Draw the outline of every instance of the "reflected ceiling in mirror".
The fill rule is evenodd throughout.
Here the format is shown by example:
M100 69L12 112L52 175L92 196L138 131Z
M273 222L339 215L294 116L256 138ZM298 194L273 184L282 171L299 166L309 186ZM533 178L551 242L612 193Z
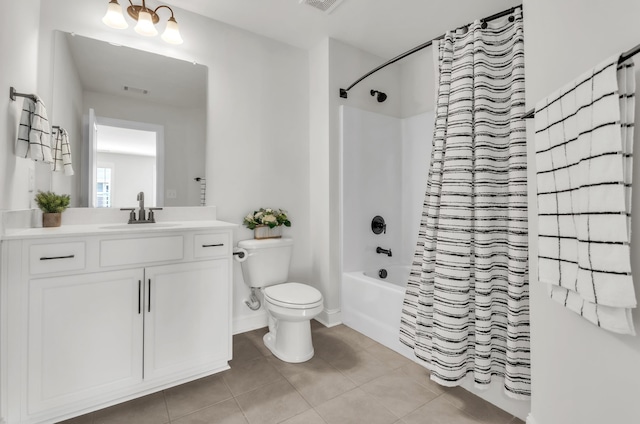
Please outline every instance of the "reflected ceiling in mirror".
M178 107L206 107L206 67L188 62L151 53L75 35L65 34L84 90L120 96Z
M51 184L52 190L71 194L73 206L92 206L92 189L95 185L95 160L96 142L91 137L96 132L89 131L90 109L95 115L95 127L116 121L131 129L148 126L159 127L157 160L156 165L157 177L154 183L159 206L201 206L200 185L194 178L205 178L207 77L207 70L205 66L63 32L56 32L52 83L53 87L52 124L61 126L69 131L76 176L70 178L53 174ZM116 160L113 175L123 178L133 191L136 187L135 169L128 170ZM136 163L136 157L130 157L124 162ZM130 200L132 205L136 204L135 197Z

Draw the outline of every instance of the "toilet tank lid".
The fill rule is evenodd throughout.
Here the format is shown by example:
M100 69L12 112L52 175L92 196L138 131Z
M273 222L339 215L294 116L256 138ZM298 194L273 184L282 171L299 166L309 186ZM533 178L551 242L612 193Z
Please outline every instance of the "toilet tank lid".
M238 247L246 249L256 249L278 247L290 246L293 244L293 240L289 238L281 238L279 239L275 238L270 239L252 239L242 240L238 242Z

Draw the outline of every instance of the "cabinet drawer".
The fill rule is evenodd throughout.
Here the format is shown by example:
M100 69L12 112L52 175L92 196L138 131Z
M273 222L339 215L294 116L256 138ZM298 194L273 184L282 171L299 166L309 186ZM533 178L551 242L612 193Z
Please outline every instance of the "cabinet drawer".
M75 270L81 270L85 268L85 242L69 242L67 243L55 243L34 245L30 246L29 253L29 268L31 274L37 274L52 273Z
M100 242L100 266L105 267L138 264L142 264L152 262L183 260L183 236L167 236L165 237L133 238L129 239L105 240Z
M194 236L194 258L207 258L227 255L230 254L230 243L229 234L225 233L218 233L214 234L198 234Z

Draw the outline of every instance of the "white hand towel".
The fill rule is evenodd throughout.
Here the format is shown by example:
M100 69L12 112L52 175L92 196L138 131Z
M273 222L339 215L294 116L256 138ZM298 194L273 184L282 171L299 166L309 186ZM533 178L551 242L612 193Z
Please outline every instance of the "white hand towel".
M52 137L54 141L53 146L53 160L51 167L53 171L64 171L65 176L73 176L74 174L72 163L71 150L70 148L68 132L63 128L54 128L52 132Z
M616 57L612 57L553 94L536 105L536 159L538 191L539 253L539 280L549 284L550 297L599 326L618 333L635 334L631 313L636 303L630 263L631 172L635 83L632 61L618 66Z
M36 97L35 101L30 98L24 98L19 130L15 148L16 156L26 158L30 158L36 161L41 161L45 163L52 163L51 146L51 138L50 129L45 106L41 99Z

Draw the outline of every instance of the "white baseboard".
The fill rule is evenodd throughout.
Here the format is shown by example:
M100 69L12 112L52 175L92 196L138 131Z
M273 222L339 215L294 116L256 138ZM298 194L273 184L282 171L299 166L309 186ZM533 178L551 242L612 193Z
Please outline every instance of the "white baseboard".
M232 329L234 335L246 332L265 327L268 325L268 317L266 311L262 310L260 313L254 314L250 316L246 316L235 318L233 320Z
M324 309L319 315L314 318L327 327L332 327L337 325L342 324L341 315L341 309L330 310Z
M537 423L533 417L531 413L529 413L526 419L526 424L537 424Z

